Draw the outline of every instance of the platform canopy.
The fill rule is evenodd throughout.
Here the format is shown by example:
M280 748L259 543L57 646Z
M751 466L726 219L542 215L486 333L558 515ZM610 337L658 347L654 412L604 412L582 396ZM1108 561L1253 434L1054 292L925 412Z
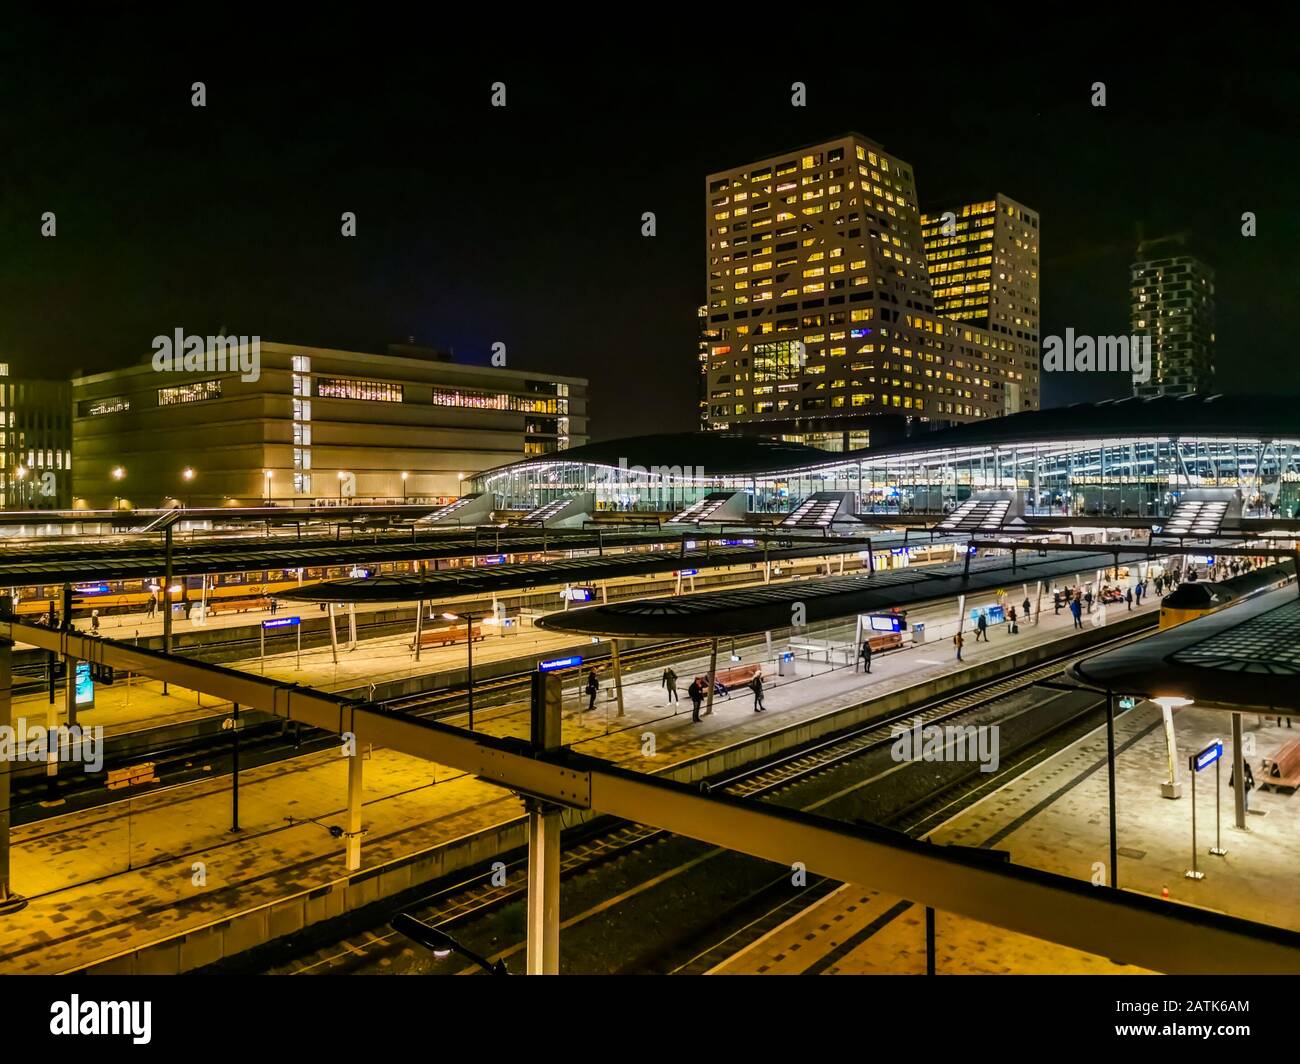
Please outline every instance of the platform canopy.
M1069 670L1076 678L1097 688L1149 698L1184 698L1206 708L1239 709L1300 716L1300 602L1295 585L1262 594L1209 615L1077 663Z

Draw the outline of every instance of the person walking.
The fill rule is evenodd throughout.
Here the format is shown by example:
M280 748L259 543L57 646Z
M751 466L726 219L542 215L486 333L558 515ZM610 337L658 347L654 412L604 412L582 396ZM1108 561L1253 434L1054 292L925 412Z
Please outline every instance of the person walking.
M679 699L676 689L677 674L670 665L664 671L661 678L661 686L666 688L668 697L668 705L678 701Z
M859 659L863 665L865 673L871 674L871 665L873 652L869 640L864 640L861 645Z
M756 674L751 684L754 696L754 712L760 712L765 710L765 706L763 700L763 692L764 686L761 672Z
M1094 598L1091 588L1090 587L1084 595L1087 611L1090 615L1092 609Z
M982 641L988 642L987 629L987 620L985 612L980 612L978 616L977 623L976 642Z
M147 619L152 619L156 614L158 606L157 598L155 594L151 593L150 597L147 604L146 613Z
M700 723L700 710L704 697L697 678L694 678L688 688L688 696L692 704L692 723Z
M97 635L100 627L99 614L98 609L92 610L91 621L92 633Z
M1249 793L1255 788L1255 783L1252 771L1248 762L1243 762L1244 773L1243 774L1243 807L1245 811L1249 812ZM1235 771L1230 771L1228 784L1231 789L1235 786Z
M1082 610L1080 602L1078 598L1073 598L1070 604L1070 610L1074 622L1073 627L1077 629L1083 628L1081 618Z
M964 638L961 632L959 631L953 636L953 643L956 649L956 660L960 662L962 659L962 650L964 642Z
M1053 595L1054 615L1058 615L1062 606L1062 598L1061 593L1058 589L1053 591Z
M1013 605L1010 609L1007 620L1007 630L1009 635L1016 634L1018 631L1017 614L1016 609Z
M593 668L589 670L586 682L585 690L589 698L587 709L589 711L594 709L598 691L600 686L595 669Z

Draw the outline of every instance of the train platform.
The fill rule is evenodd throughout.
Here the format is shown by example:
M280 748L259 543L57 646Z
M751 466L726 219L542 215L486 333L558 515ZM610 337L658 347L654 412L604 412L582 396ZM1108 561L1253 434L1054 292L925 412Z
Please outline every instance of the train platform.
M1236 829L1231 788L1231 722L1228 713L1187 707L1173 712L1182 794L1176 799L1161 797L1161 785L1169 775L1161 710L1148 702L1116 716L1118 884L1120 888L1300 931L1300 895L1295 886L1296 867L1300 867L1300 793L1256 788L1249 796L1245 830ZM1083 738L954 818L931 836L937 842L1009 849L1013 862L1088 881L1105 872L1109 859L1108 796L1105 733L1102 729ZM1259 783L1259 761L1300 733L1274 718L1243 712L1243 746ZM1219 738L1225 745L1219 773L1212 767L1196 774L1196 864L1202 880L1185 876L1192 867L1192 797L1187 758ZM1209 852L1216 843L1216 797L1222 857Z
M226 776L123 798L110 804L47 818L13 830L12 888L30 900L24 911L0 919L0 972L62 972L121 956L184 932L199 932L290 896L319 891L346 878L342 843L330 833L344 825L347 761L328 750L240 772L239 832L231 832L231 779ZM642 771L661 771L724 747L918 685L934 677L966 670L1069 635L1073 628L1066 610L1058 617L1047 610L1038 625L1023 626L1016 637L994 625L989 644L968 642L960 667L947 640L877 655L871 676L813 661L804 674L772 678L765 713L755 713L748 693L715 702L713 716L691 725L689 707L666 706L658 669L628 675L621 720L614 705L600 700L596 714L585 713L571 693L566 707L564 740L578 750ZM523 811L520 799L487 783L390 750L367 751L361 872L413 855L432 851L519 821ZM498 734L523 734L528 714L505 706L476 717L476 727ZM321 662L298 678L303 683L330 683L333 664ZM197 946L178 965L187 968L216 959ZM706 664L696 658L677 667L682 697L692 670ZM260 926L262 939L286 932L266 919ZM647 730L657 737L651 753L644 739ZM935 610L955 616L955 604L944 604ZM1111 607L1109 624L1128 614Z

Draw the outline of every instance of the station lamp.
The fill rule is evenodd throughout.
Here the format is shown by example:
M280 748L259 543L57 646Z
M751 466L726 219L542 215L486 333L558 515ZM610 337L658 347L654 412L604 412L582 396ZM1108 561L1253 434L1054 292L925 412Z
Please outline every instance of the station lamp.
M1157 696L1149 700L1159 705L1164 709L1169 710L1186 707L1194 704L1194 700L1179 696Z
M400 913L393 918L390 925L394 930L408 937L428 949L439 959L445 958L456 952L470 960L490 974L497 975L509 975L504 960L499 960L494 963L458 943L447 934L428 924L406 913Z
M195 475L194 469L190 467L187 467L182 470L182 478L186 481L192 481Z

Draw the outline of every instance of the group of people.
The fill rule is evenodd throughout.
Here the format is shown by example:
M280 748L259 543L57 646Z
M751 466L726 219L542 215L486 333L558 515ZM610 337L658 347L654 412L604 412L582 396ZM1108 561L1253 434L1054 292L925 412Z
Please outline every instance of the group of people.
M707 697L706 686L709 677L705 676L703 684L700 677L693 678L687 690L688 697L692 704L692 724L701 722L700 711ZM677 689L678 673L669 665L664 670L661 676L661 687L666 690L669 705L680 701ZM595 669L591 668L588 672L584 688L588 698L587 711L594 710L597 697L600 687L600 682ZM764 683L761 673L757 673L748 685L754 695L754 712L765 712L764 695Z

